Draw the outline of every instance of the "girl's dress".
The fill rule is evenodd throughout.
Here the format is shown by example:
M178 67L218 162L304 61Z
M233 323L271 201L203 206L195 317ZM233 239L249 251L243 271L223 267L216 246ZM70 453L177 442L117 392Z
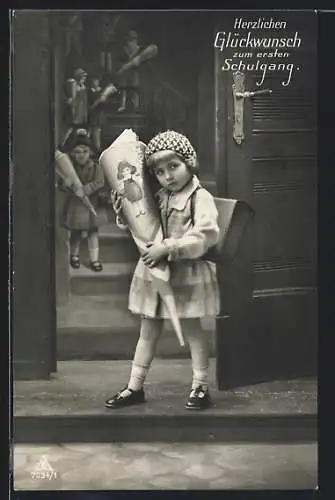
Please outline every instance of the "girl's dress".
M73 101L67 105L66 119L69 125L74 126L86 126L88 121L88 94L87 89L85 84L81 84L71 78L67 82L67 89L68 97L72 97L72 92L74 91L75 96Z
M139 71L137 67L131 68L124 72L119 75L118 83L120 89L124 90L131 89L129 90L137 89L140 84ZM120 56L119 57L119 62L121 68L123 64L130 62L133 58L139 54L142 48L140 45L134 52L130 54L128 48L126 47L123 48Z
M103 224L108 222L106 210L101 204L99 193L103 188L105 183L103 171L99 164L90 159L84 166L74 164L74 167L83 185L84 190L96 211L98 216L93 215L92 213L77 196L71 193L68 194L68 197L65 201L60 222L63 227L70 230L84 230L82 231L94 230Z
M181 192L171 193L163 188L158 191L157 195L165 241L170 250L169 264L171 272L170 284L173 290L179 318L198 318L206 316L216 316L219 312L219 292L216 274L216 267L214 263L199 259L212 246L218 242L219 230L217 220L218 214L212 195L204 188L198 189L195 201L194 212L194 226L192 222L191 209L191 195L199 186L199 180L194 176L189 183ZM134 272L129 295L129 308L133 313L152 318L169 318L169 314L162 300L152 285L150 271L140 258Z

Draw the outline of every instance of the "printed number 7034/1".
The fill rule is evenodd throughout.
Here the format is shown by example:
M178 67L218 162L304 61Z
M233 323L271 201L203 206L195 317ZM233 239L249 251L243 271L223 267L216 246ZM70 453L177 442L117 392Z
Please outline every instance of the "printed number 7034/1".
M44 480L46 479L50 480L52 479L56 479L57 475L55 471L46 471L44 472L40 471L36 471L31 473L32 479L40 480Z

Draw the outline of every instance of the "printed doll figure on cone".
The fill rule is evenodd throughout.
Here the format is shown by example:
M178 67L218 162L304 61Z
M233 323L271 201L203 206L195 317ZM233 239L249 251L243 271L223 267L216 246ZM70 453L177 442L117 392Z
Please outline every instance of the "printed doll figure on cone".
M205 410L211 406L211 401L208 384L208 339L201 323L201 318L218 315L219 309L219 291L217 281L215 263L201 259L219 240L218 212L212 195L200 185L197 175L198 169L196 152L188 139L180 133L169 130L153 137L146 147L144 168L155 177L161 187L156 196L163 233L163 241L148 242L136 266L130 287L128 307L131 312L141 316L141 326L128 384L104 403L108 409L116 409L145 402L144 384L156 351L158 341L162 333L164 320L170 318L168 308L153 285L152 270L162 262L168 262L170 271L170 283L176 305L176 313L180 319L183 332L190 348L192 363L192 380L189 394L185 404L186 410ZM112 200L118 226L122 229L127 229L122 207L122 198L114 191ZM139 195L138 191L131 187L131 199L138 199ZM192 199L195 192L194 213L192 213Z
M136 181L136 174L137 170L135 166L130 164L125 161L120 161L118 168L118 179L122 184L120 191L121 196L125 197L129 201L134 205L136 212L136 217L146 213L145 208L142 201L143 199L143 192L140 185Z
M83 237L87 237L88 248L90 261L90 267L92 271L98 272L103 269L102 263L99 259L99 246L98 227L108 222L106 209L101 206L99 194L105 186L105 180L103 172L100 166L96 161L94 155L95 151L87 130L81 129L72 131L66 142L62 147L62 152L67 154L70 159L77 174L82 184L82 195L87 196L97 215L94 215L82 201L82 199L70 189L64 186L61 181L58 185L60 188L67 191L68 195L64 205L60 220L61 226L69 230L70 262L71 267L75 269L79 268L81 264L80 259L80 248Z

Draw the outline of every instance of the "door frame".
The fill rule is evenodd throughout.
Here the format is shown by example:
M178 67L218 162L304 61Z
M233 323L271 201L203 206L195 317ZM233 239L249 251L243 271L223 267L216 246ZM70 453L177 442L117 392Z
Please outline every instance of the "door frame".
M52 98L53 94L52 47L50 40L50 13L41 11L12 11L11 26L12 47L11 60L12 84L11 92L12 128L11 160L13 171L13 183L11 204L12 212L12 288L13 292L12 303L11 345L14 379L44 379L57 370L56 355L55 259L54 210L54 171L53 167L54 149L54 136Z

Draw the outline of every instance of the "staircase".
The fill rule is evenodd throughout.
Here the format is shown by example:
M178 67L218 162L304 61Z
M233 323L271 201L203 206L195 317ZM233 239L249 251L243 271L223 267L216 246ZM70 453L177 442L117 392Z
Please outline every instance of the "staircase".
M69 265L70 296L68 305L57 307L58 334L57 339L57 360L84 359L90 360L117 359L131 359L137 342L140 324L140 318L128 311L128 296L132 275L138 259L138 251L129 233L121 231L116 225L114 212L109 208L108 213L108 224L100 228L100 255L104 268L102 272L96 273L89 269L88 264L89 259L87 249L86 241L82 241L82 264L80 269L73 270ZM188 356L188 351L180 347L169 321L166 321L163 333L158 346L157 356L163 358L183 358ZM210 339L211 354L214 355L214 332L215 324L214 320L205 318L202 323ZM213 183L204 183L208 189L213 190Z
M111 207L108 211L108 224L100 228L100 257L104 267L102 272L96 273L87 267L89 260L86 241L82 241L82 264L80 269L74 270L69 267L69 304L57 306L57 360L81 359L85 360L122 359L132 359L140 328L140 318L128 312L128 296L132 275L139 256L137 249L129 233L121 231L116 225L114 212ZM127 128L131 128L145 141L146 125L145 115L138 113L116 113L111 110L106 112L103 134L103 148L107 147ZM163 358L184 358L188 356L188 350L180 347L169 321L166 321L164 330L158 346L157 356ZM204 319L203 326L208 332L212 355L214 352L214 335L215 321ZM214 195L215 189L215 181L201 181Z

